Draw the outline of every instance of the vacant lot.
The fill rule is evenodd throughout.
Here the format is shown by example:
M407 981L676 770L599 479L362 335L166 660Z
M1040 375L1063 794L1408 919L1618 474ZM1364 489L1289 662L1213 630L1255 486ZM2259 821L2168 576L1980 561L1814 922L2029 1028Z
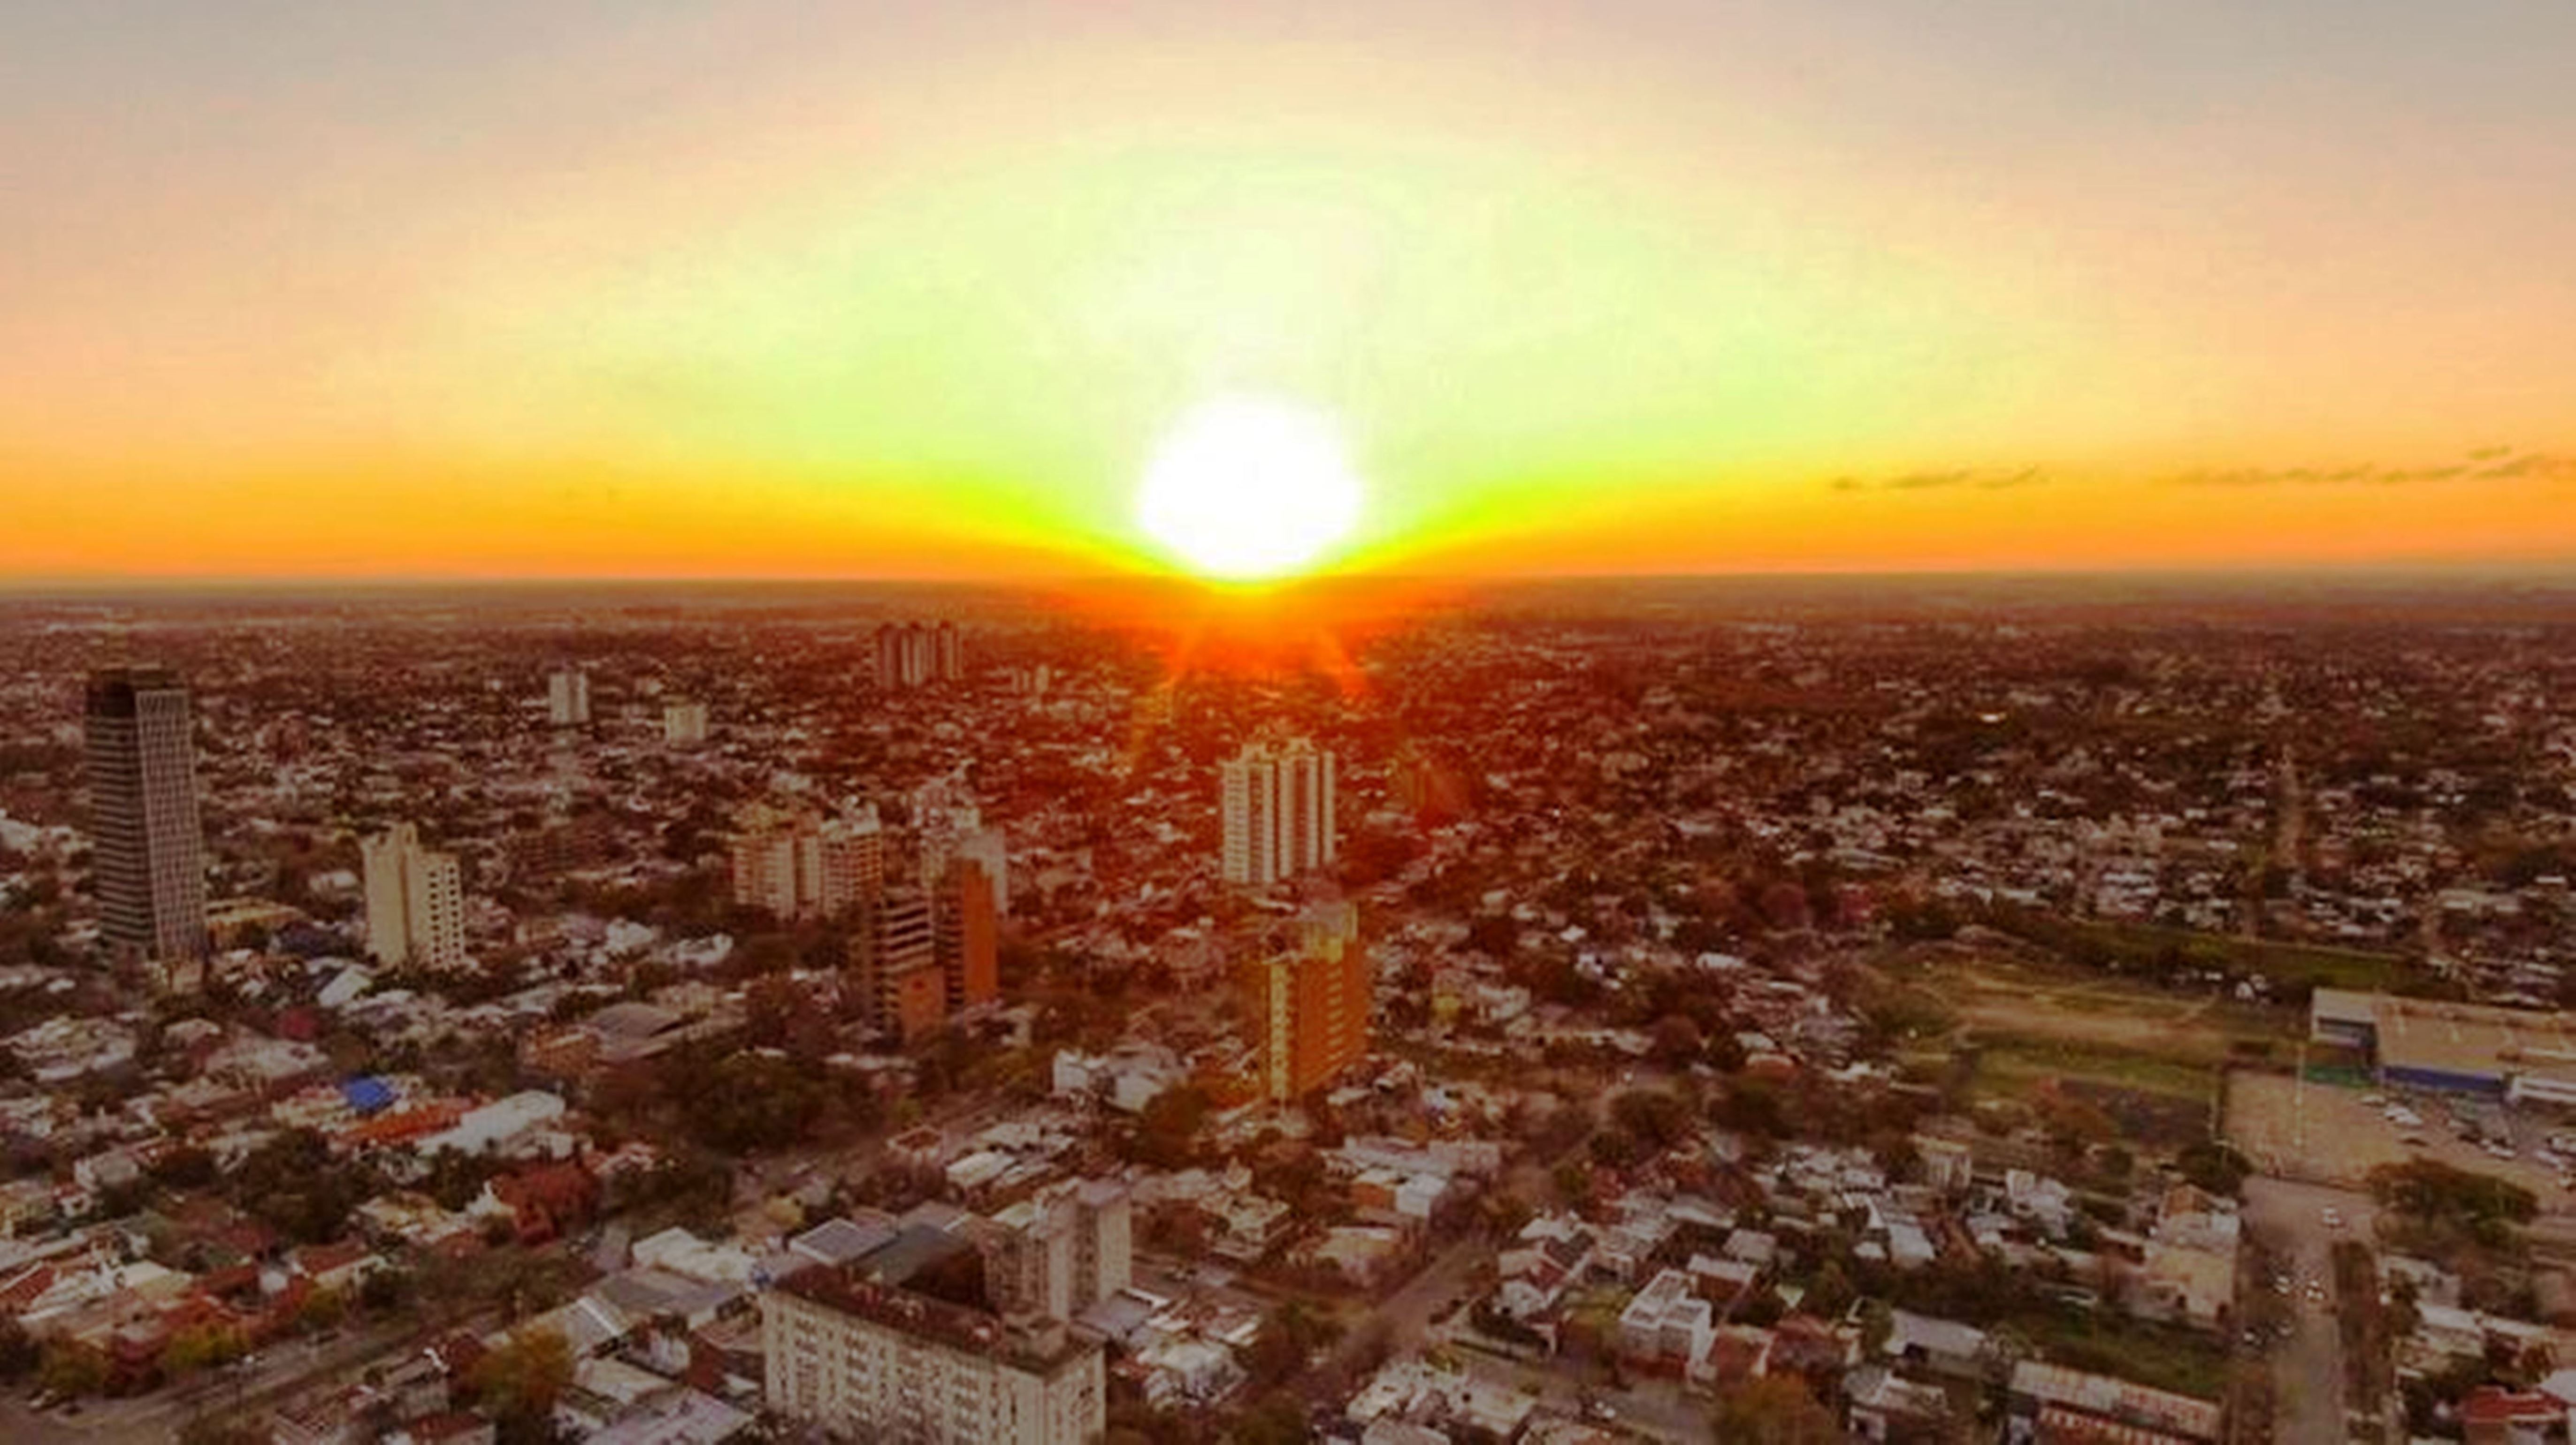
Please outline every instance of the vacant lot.
M2292 1010L2245 1004L2208 992L2183 992L2067 966L2047 966L2022 957L1944 952L1915 954L1890 966L1889 973L1918 992L1938 998L1975 1037L1993 1041L2046 1041L2082 1048L2155 1057L2196 1069L2209 1069L2286 1050L2300 1021Z
M1963 950L1915 950L1888 964L1885 972L1915 999L1934 999L1950 1027L1946 1046L1981 1050L1978 1078L2000 1091L2038 1079L2073 1079L2208 1103L2218 1097L2218 1075L2230 1064L2286 1058L2294 1021L2290 1011L2247 1005L2207 992L2183 992L2002 953L1967 953Z
M2264 1173L2356 1188L2373 1166L2406 1161L2415 1152L2398 1142L2402 1132L2389 1124L2376 1109L2360 1103L2360 1092L2283 1076L2240 1071L2229 1079L2225 1130L2229 1141Z
M2022 957L1952 949L1909 952L1886 970L1914 998L1933 1000L1952 1028L1942 1044L1955 1054L1973 1051L1977 1067L1970 1087L1986 1097L2022 1098L2042 1084L2053 1084L2104 1108L2131 1139L2174 1147L2208 1135L2223 1073L2230 1065L2291 1057L2291 1012L2244 1004L2206 992L2186 993Z

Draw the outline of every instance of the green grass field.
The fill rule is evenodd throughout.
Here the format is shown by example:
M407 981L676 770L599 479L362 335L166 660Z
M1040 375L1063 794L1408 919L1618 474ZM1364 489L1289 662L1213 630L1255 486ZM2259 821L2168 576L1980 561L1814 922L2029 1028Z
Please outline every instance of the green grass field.
M2213 1401L2221 1398L2226 1388L2228 1356L2219 1338L2185 1328L2131 1320L2106 1307L2090 1312L2070 1308L2019 1312L2006 1325L2048 1358L2079 1369L2114 1375L2164 1390Z
M2017 1094L2044 1079L2075 1080L2205 1102L2215 1099L2221 1060L2131 1051L2040 1036L1980 1033L1977 1086Z
M2032 940L2082 959L2094 951L2127 967L2147 967L2172 952L2189 966L2239 973L2259 972L2282 984L2357 990L2392 989L2418 972L2413 962L2402 954L2206 933L2142 924L2095 922L2052 922Z

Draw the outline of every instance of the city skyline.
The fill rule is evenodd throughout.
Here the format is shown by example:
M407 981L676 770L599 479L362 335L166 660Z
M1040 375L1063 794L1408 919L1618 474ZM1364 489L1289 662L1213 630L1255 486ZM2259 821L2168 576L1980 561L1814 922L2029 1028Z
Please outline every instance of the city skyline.
M168 6L21 13L0 23L0 53L37 59L0 105L0 161L40 199L0 259L0 357L29 382L0 405L0 575L45 584L217 578L1034 577L1176 570L1133 505L1159 440L1225 392L1278 394L1335 420L1366 498L1324 570L1474 575L2552 564L2576 554L2576 295L2564 278L2576 106L2552 80L2576 17L2542 4L2172 7L2134 16L1990 2L1925 17L1898 3L1689 7L1630 0L1580 17L1545 6L946 8L936 17L767 5L646 18L572 5L535 22L493 6L361 19L298 4L216 19Z
M1306 1439L1702 1441L2098 1436L2318 1442L2466 1418L2563 1419L2576 1385L2491 1341L2566 1339L2560 1313L2489 1270L2499 1249L2550 1248L2576 1212L2576 606L2563 586L2282 585L1601 583L1457 590L1384 623L1319 584L1244 609L1303 615L1305 643L1016 592L803 588L336 592L197 602L15 599L0 607L0 1041L12 1274L1 1434L182 1438L762 1439L763 1424L971 1445L1283 1445Z

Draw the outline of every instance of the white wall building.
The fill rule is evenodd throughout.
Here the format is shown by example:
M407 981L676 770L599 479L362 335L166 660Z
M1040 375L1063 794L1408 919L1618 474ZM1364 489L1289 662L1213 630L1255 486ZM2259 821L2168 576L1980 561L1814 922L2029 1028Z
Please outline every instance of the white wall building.
M1087 1445L1106 1431L1103 1345L1073 1336L1058 1322L1030 1330L1012 1327L993 1316L899 1290L852 1283L830 1267L816 1266L790 1276L761 1297L765 1398L771 1409L844 1438L922 1445Z
M872 807L847 817L824 820L809 814L788 814L763 806L746 810L730 849L733 897L741 906L762 908L780 919L837 916L876 894L885 879L885 844L882 827Z
M454 1128L418 1140L413 1150L425 1157L450 1148L467 1154L508 1153L512 1146L564 1115L567 1106L563 1098L553 1093L532 1090L514 1094L464 1113Z
M415 963L434 970L452 970L466 963L460 864L454 855L421 847L413 824L397 824L381 835L361 840L370 950L388 967Z
M1070 1319L1099 1301L1124 1291L1132 1282L1132 1232L1130 1191L1115 1179L1070 1181L1041 1191L997 1213L981 1230L988 1294L1004 1316Z
M1236 757L1220 764L1220 801L1222 817L1222 876L1227 883L1261 888L1295 875L1331 866L1337 856L1335 755L1302 738L1276 748L1262 742L1249 743Z
M681 700L666 703L663 710L663 727L665 744L676 747L691 747L704 744L709 738L709 715L707 705L702 702Z
M586 726L591 720L589 679L583 669L558 669L548 676L548 713L550 725L560 727Z

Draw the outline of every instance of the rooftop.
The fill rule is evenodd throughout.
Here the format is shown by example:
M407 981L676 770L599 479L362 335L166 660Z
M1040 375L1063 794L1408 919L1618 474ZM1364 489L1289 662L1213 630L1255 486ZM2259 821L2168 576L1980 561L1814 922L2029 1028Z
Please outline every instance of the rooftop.
M1079 1342L1063 1330L1033 1332L1011 1328L1000 1317L892 1287L853 1281L845 1272L815 1264L778 1283L778 1292L924 1340L984 1358L995 1358L1048 1373L1101 1346L1096 1342Z

